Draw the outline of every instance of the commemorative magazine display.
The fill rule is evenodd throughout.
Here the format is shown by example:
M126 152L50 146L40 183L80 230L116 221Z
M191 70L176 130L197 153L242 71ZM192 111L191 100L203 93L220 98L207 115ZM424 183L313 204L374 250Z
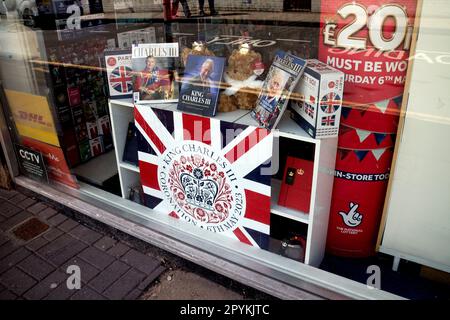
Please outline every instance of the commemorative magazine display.
M177 74L175 67L176 65L176 60L179 56L179 48L178 43L154 43L152 44L141 44L133 45L132 50L133 86L133 97L134 103L153 103L178 102L178 85L175 81Z
M185 111L205 116L214 116L216 115L219 92L219 87L223 74L225 62L225 58L211 56L189 55L187 59L185 71L180 91L180 96L178 104L178 110Z
M128 50L105 50L104 53L108 86L109 97L112 99L118 99L131 98L133 93L132 76L131 51L128 48Z
M278 51L275 56L274 60L269 70L261 91L257 100L255 108L250 115L257 121L260 126L270 130L276 127L282 116L287 106L290 95L296 86L306 67L307 61L291 54L282 51Z

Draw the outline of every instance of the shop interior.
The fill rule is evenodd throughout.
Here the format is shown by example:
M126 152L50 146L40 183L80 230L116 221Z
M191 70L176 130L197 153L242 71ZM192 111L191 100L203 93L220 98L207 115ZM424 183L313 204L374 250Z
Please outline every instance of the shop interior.
M319 21L269 20L252 19L244 15L223 15L213 19L209 18L191 20L183 18L170 22L157 18L143 18L138 14L127 13L83 20L81 30L59 29L56 20L43 16L39 17L32 28L40 31L28 31L37 47L26 49L32 52L30 61L35 82L33 94L47 97L60 145L74 182L82 190L84 185L88 185L116 196L141 204L143 212L152 212L148 203L152 201L142 190L140 168L141 164L137 157L138 151L142 152L140 139L132 125L135 118L132 98L110 99L105 61L105 51L130 50L132 43L154 42L158 43L177 42L181 51L194 48L194 43L201 43L216 56L229 57L244 44L248 44L250 49L261 55L264 68L258 79L264 79L278 50L282 50L304 59L318 59ZM328 211L334 176L328 172L320 176L319 171L333 170L338 138L314 139L291 118L292 109L288 108L278 126L278 133L273 136L272 160L262 165L272 169L272 174L262 184L267 183L271 191L269 233L253 235L253 240L269 251L299 261L362 283L367 283L367 266L376 265L382 268L383 285L382 289L412 299L448 299L450 294L446 285L426 278L422 267L415 262L403 261L398 271L392 271L392 256L381 253L362 258L340 257L327 253L325 248L327 220L323 218L324 206ZM288 158L303 159L311 166L310 197L307 204L310 212L304 212L281 205L279 200L283 182L289 166ZM228 101L220 100L217 114L213 117L236 128L245 128L258 125L250 115L251 109L241 109L236 107L223 111ZM176 103L151 106L156 110L176 112ZM289 10L304 10L304 3L299 4L295 1L288 1ZM6 91L20 89L4 81L3 86ZM27 143L17 134L17 143ZM2 78L9 71L3 67ZM183 76L183 69L179 68L179 76ZM61 182L50 181L56 186Z

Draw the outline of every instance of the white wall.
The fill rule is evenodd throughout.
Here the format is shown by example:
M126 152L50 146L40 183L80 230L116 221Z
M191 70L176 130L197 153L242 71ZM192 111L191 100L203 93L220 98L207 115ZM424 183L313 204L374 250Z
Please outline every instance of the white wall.
M404 129L401 138L397 162L392 180L390 199L387 208L387 217L385 230L380 249L381 251L450 272L450 0L424 0L419 34L412 72L412 79Z

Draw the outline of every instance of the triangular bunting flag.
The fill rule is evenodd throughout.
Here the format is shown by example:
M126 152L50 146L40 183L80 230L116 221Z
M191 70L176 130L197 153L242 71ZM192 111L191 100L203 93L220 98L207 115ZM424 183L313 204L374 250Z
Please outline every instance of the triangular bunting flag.
M385 152L387 148L383 148L385 149L375 149L371 150L372 152L372 153L376 159L378 161L384 153Z
M347 156L349 154L350 150L343 149L339 149L339 157L340 155L339 159L342 160L344 160Z
M379 144L386 138L387 134L381 133L374 133L375 138L377 145L381 145Z
M351 108L349 107L344 107L344 105L341 111L342 116L345 120L347 118L351 110Z
M364 116L367 110L368 110L370 106L371 105L368 104L364 105L358 106L358 111L360 112L361 116Z
M372 133L369 131L359 129L355 129L361 143L362 142Z
M385 100L378 102L374 104L383 114L386 112L389 102L389 99Z
M401 105L403 96L399 96L397 97L396 97L392 99L399 108Z
M341 127L340 125L339 134L341 135L345 134L353 130L353 128L342 125Z
M356 151L356 149L354 152L360 161L362 161L364 159L368 152L367 150L360 151Z

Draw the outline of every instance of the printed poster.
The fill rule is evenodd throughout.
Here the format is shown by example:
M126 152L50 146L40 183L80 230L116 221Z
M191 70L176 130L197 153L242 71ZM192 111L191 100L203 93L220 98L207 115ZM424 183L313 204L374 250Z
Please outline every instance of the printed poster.
M17 129L20 136L32 138L55 146L60 146L51 111L46 97L34 95L28 93L9 90L5 90L6 95L11 112Z

